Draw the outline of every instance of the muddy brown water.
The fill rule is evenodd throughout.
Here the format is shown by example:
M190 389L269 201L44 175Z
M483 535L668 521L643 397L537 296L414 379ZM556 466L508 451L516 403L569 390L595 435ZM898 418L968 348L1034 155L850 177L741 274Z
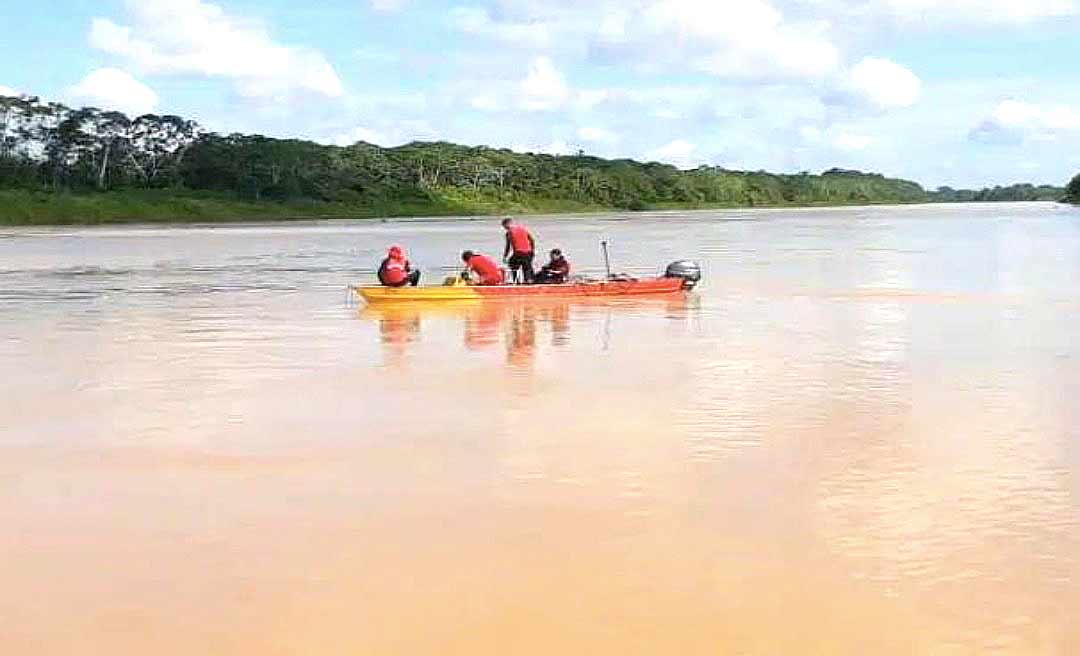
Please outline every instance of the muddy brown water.
M483 304L379 309L345 302L345 285L367 279L384 246L401 242L431 281L452 271L461 248L498 252L501 235L496 220L5 230L0 235L0 638L3 654L1080 654L1080 496L1080 211L1049 203L539 218L528 220L543 248L561 246L580 272L602 271L598 240L609 239L617 270L644 275L682 256L700 260L707 276L700 290L684 298L616 302Z

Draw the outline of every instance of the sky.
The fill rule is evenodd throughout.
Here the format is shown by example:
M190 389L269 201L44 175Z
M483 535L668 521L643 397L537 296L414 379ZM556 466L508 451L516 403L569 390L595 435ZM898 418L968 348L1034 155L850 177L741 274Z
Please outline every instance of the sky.
M1080 167L1080 0L319 0L301 3L294 0L52 0L48 2L4 1L0 7L0 94L30 94L72 105L182 115L216 131L303 138L344 145L360 140L390 146L417 140L441 140L538 152L590 154L662 161L686 168L707 164L733 169L817 172L837 165L912 179L928 186L978 187L1026 181L1063 185Z

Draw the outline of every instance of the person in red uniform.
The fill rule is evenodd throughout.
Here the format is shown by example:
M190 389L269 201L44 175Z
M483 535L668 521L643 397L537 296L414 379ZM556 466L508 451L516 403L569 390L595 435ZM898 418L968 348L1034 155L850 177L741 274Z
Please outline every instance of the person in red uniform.
M403 287L407 285L418 286L421 274L419 270L413 270L401 247L395 245L390 247L388 255L380 264L377 275L381 284L390 287Z
M550 253L550 262L542 267L535 277L536 282L542 284L560 284L568 281L570 273L570 263L563 255L560 249L553 249Z
M523 279L526 284L531 284L534 279L533 263L535 250L535 239L524 225L514 223L511 218L505 218L502 222L506 235L503 258L510 268L511 272L516 273L520 269L523 273Z
M497 262L490 257L470 251L464 251L462 254L462 259L466 264L467 270L477 276L479 285L486 285L486 286L503 284L504 280L504 275L503 270L499 267Z

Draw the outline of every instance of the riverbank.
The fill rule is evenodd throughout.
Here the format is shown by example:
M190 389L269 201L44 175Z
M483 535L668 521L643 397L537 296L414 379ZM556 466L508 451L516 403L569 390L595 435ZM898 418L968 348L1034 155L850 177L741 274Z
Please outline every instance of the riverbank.
M367 203L328 202L299 200L281 201L241 201L230 194L200 191L150 190L90 193L58 193L0 190L0 226L96 225L135 223L230 223L275 220L365 219L388 218L590 213L621 211L705 210L709 209L827 207L862 205L899 205L913 202L880 201L764 203L750 204L720 203L662 203L643 205L631 209L563 200L536 198L497 201L485 198L451 194L425 199L408 199Z
M280 202L239 200L229 194L198 191L170 191L162 190L91 193L55 193L0 190L0 225L80 225L142 223L237 222L271 220L300 220L432 216L456 216L506 214L597 212L616 209L565 200L532 199L528 202L503 201L499 202L451 196L427 199L411 199L366 203L329 202L294 200Z

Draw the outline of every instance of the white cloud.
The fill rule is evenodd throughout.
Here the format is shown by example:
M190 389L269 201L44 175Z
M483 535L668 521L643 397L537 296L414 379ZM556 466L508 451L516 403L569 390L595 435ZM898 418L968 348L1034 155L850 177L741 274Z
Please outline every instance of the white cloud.
M451 10L450 17L451 24L460 31L469 35L493 39L507 46L541 48L548 46L552 42L549 24L542 22L521 22L506 20L495 20L487 9L472 7L458 7Z
M809 19L790 20L778 7L784 0L742 0L738 2L710 0L634 0L622 3L586 3L558 0L540 3L517 0L480 0L475 6L454 8L451 13L451 25L470 35L491 39L507 46L578 55L585 52L613 64L650 70L691 69L721 77L741 80L763 78L818 79L836 70L841 62L840 52L829 36L829 21L814 15ZM799 8L791 15L807 15L807 2L798 2Z
M263 26L228 14L219 6L198 0L125 0L132 25L120 25L108 19L96 18L91 23L90 42L93 47L124 59L136 70L149 75L189 75L224 78L232 81L238 93L246 97L282 101L313 95L334 99L343 95L342 85L334 69L320 52L305 48L282 45L274 41Z
M17 97L21 95L18 91L10 87L0 85L0 96Z
M1067 135L1080 135L1080 111L1064 105L1044 106L1011 99L1000 102L992 111L971 133L971 138L976 141L993 142L1053 141Z
M472 108L483 111L492 112L502 111L505 107L502 99L493 94L481 94L469 98L469 104Z
M382 13L392 13L402 10L406 4L407 0L370 0L371 7L374 11Z
M519 85L521 94L520 103L523 108L532 111L550 111L560 107L570 98L571 92L562 74L547 57L536 57L532 62L528 73Z
M603 89L598 89L594 90L582 90L577 92L574 103L577 108L588 111L605 102L611 99L611 92Z
M383 144L385 140L382 135L371 129L363 127L357 127L340 135L334 139L335 145L342 146L347 146L352 145L358 142L365 142L371 144Z
M632 14L616 11L601 18L593 35L593 48L614 62L634 58L647 67L691 68L723 78L736 79L818 79L836 70L841 62L840 52L828 37L826 21L787 21L782 11L766 0L743 0L739 2L716 2L712 0L652 0Z
M348 127L347 123L334 129L329 127L313 134L311 138L321 142L341 146L352 145L360 141L385 147L394 147L414 141L434 141L448 137L441 133L425 120L392 118L381 115L368 120L363 126Z
M697 154L697 145L683 139L677 139L645 154L648 161L658 161L672 164L680 168L693 168L704 161Z
M880 0L875 8L880 12L890 16L902 24L913 24L925 26L943 23L977 24L982 23L1011 23L1028 22L1041 19L1076 15L1080 9L1074 0Z
M873 138L863 135L845 132L841 132L834 137L832 141L832 145L839 150L848 151L860 151L865 149L873 143Z
M872 57L866 57L853 67L850 73L851 83L856 93L879 109L886 109L912 106L918 99L921 92L921 81L912 71L887 59Z
M819 148L829 148L846 152L855 152L864 150L873 144L875 140L869 136L852 131L848 128L839 126L824 128L814 125L804 125L797 130L803 142Z
M1065 106L1053 106L1045 107L1014 100L1006 100L999 104L992 114L992 119L1001 125L1008 127L1034 127L1044 129L1062 131L1080 130L1080 112Z
M616 44L624 42L627 38L629 16L625 11L619 10L613 10L602 17L596 32L596 38L604 43L611 44Z
M803 140L808 142L815 143L820 142L823 138L823 131L819 128L815 126L804 126L799 129L799 133Z
M594 143L605 143L609 144L618 141L618 135L611 131L605 128L584 126L578 129L577 134L578 138L585 142Z
M132 116L136 116L151 113L157 108L158 96L153 90L124 71L112 68L102 68L94 71L68 90L68 95L80 103L105 109L116 110Z
M539 153L564 156L574 154L579 150L564 141L560 140L556 140L546 145L536 145L516 144L511 146L511 150L522 153Z

